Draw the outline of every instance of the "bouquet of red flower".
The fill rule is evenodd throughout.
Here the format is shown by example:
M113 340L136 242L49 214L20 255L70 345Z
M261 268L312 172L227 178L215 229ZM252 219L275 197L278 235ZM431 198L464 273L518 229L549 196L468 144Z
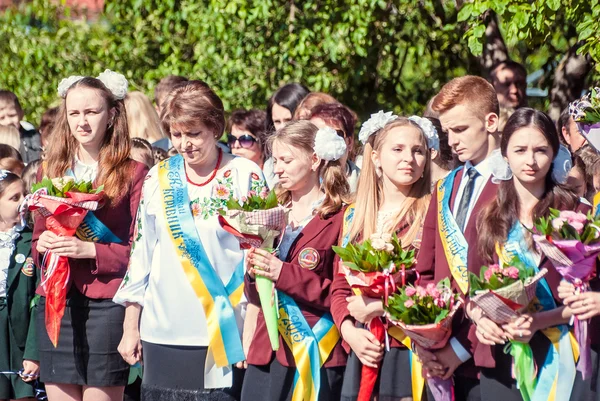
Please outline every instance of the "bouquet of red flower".
M519 313L527 309L535 297L537 284L548 271L543 268L536 274L534 269L527 266L516 257L506 266L494 265L482 266L479 277L471 272L469 277L470 285L470 301L480 307L486 317L499 325L508 323L519 316ZM511 340L509 349L514 361L514 375L524 399L529 400L534 392L536 384L536 369L532 351L529 344Z
M240 200L233 198L228 200L225 210L221 210L218 219L221 226L239 240L241 249L257 248L272 249L275 241L284 230L287 222L287 210L278 204L277 196L274 191L269 192L264 186L260 192L250 191L248 195ZM279 345L277 301L273 298L276 294L273 282L264 276L256 275L256 284L271 345L273 350L277 350Z
M447 277L437 284L429 283L426 287L418 286L406 286L393 295L389 296L387 306L384 307L389 321L400 329L413 341L424 349L433 350L443 348L447 343L451 334L452 318L460 306L461 301L458 295L452 291L450 281ZM427 381L436 401L450 401L455 400L452 379L444 380L438 377L429 377Z
M565 280L573 284L578 292L583 292L589 290L589 282L595 275L596 262L600 251L600 218L594 216L590 213L586 214L579 212L550 209L550 215L539 219L536 223L536 229L539 235L534 235L534 239L541 251L545 254ZM575 317L573 321L576 335L580 348L580 357L577 369L582 372L582 376L586 379L591 372L591 348L587 321L581 321Z
M54 179L44 178L41 182L34 185L32 189L32 195L27 196L26 203L30 211L36 211L46 218L46 228L59 236L73 236L89 211L94 211L103 206L104 196L101 187L94 190L91 182L75 182L74 178L68 176ZM42 273L42 280L41 284L46 294L45 324L47 332L52 343L56 348L60 332L60 324L66 304L66 295L70 274L69 262L67 257L54 255L51 251L47 251L44 256L41 267Z
M383 298L385 304L389 295L395 292L398 280L405 286L406 271L414 265L415 260L414 251L408 251L403 249L397 235L383 234L373 234L370 238L359 244L348 243L345 247L333 247L334 252L340 257L339 273L345 276L350 286L356 291L373 298ZM358 401L369 401L377 378L379 368L371 368L363 365L361 383L358 397ZM385 329L381 318L375 318L367 324L368 329L374 334L378 341L383 342L385 334Z

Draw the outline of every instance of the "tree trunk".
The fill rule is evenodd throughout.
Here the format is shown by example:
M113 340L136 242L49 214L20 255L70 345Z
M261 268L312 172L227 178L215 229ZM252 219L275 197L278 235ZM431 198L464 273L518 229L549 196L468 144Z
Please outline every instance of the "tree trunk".
M510 59L507 48L500 30L496 13L489 9L483 16L486 24L486 29L485 34L486 40L480 61L482 72L486 76L488 76L490 71L497 65L500 63Z
M550 104L548 112L549 116L556 122L560 116L561 111L571 102L580 97L581 93L585 86L586 77L592 68L592 61L589 54L581 55L577 55L577 50L583 43L578 43L572 46L563 58L556 69L554 76L553 85L550 94Z

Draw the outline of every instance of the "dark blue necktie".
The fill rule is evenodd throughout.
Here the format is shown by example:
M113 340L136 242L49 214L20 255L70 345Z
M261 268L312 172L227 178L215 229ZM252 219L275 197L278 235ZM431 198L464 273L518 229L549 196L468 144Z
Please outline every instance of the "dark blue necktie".
M456 215L456 222L463 233L466 225L466 220L468 213L471 198L473 195L476 179L479 174L475 168L471 167L466 173L468 177L468 179L461 198Z

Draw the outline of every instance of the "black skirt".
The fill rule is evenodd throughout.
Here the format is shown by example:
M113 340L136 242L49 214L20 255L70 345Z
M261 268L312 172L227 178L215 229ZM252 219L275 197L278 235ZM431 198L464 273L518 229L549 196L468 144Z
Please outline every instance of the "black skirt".
M144 368L141 395L142 401L234 401L239 400L244 375L244 371L233 367L233 384L231 388L215 389L204 389L204 380L205 364L207 353L207 347L166 345L142 342Z
M23 369L23 362L24 350L19 347L17 339L15 338L11 329L9 320L8 309L6 302L6 298L0 296L0 371L8 371L17 372ZM34 393L33 383L24 382L19 375L9 374L0 374L0 400L5 399L16 399L29 397L33 397Z
M412 385L410 365L410 353L408 349L404 348L392 348L384 354L378 378L373 391L374 395L379 394L378 401L397 401L403 398L412 398ZM341 401L354 401L357 399L360 387L362 364L354 352L351 352L347 364L343 382Z
M247 370L242 389L241 401L291 401L293 390L293 384L296 368L282 366L275 357L270 365L249 365ZM345 367L334 367L332 368L321 368L321 385L318 398L319 401L335 401L340 400L343 377Z
M577 372L571 397L571 401L600 401L600 347L592 346L591 355L592 372L591 376L584 381L579 371Z
M123 386L127 385L129 367L117 350L123 334L124 307L114 303L109 299L90 299L73 289L69 292L64 315L62 319L58 344L55 349L49 338L45 326L45 317L46 297L41 297L36 318L38 340L40 355L40 380L46 383L71 384L98 387Z

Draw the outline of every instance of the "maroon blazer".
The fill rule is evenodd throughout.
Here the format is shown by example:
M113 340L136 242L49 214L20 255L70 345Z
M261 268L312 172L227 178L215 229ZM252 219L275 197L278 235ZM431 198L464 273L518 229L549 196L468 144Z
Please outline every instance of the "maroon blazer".
M459 288L452 276L444 251L438 228L438 216L437 189L433 193L431 202L424 223L421 247L418 255L416 268L420 275L420 284L425 285L431 282L437 283L448 276L455 291L461 293ZM470 215L465 228L464 234L467 242L470 246L467 257L467 270L478 275L481 267L485 264L482 256L478 253L476 244L478 237L476 223L479 215L484 207L495 198L498 186L492 182L490 178L486 183ZM476 346L469 337L469 333L472 323L465 317L464 311L460 310L455 315L453 322L453 335L467 351L473 354ZM464 172L464 167L455 175L450 201L450 208L453 209L458 189ZM474 377L476 373L471 362L467 362L457 369L457 375Z
M148 167L141 163L131 160L132 178L128 186L122 190L126 192L117 203L100 209L95 212L96 217L120 239L122 243L95 243L96 259L68 259L71 269L69 287L74 285L76 289L88 298L99 299L113 298L127 270L130 252L131 242L134 232L136 215L145 176L148 172ZM46 229L45 218L36 213L32 242L32 255L40 267L42 257L36 249L38 238ZM46 296L41 285L36 292L41 295Z
M334 263L336 273L331 288L331 312L335 323L340 331L342 323L347 319L351 320L356 325L356 321L350 314L347 307L348 303L345 298L355 295L347 281L343 272L341 274L338 269L340 260L338 255L336 255ZM393 337L389 335L389 344L391 348L405 348L405 346ZM398 237L401 237L409 228L408 224L400 224L400 228L397 232ZM345 349L349 354L351 350L349 344L344 340L342 344ZM407 279L407 283L412 284L414 281L414 276L410 275ZM339 245L342 243L342 239L340 235Z
M331 304L330 289L334 276L334 260L335 254L331 247L337 244L343 221L344 208L338 212L324 219L317 216L306 225L293 244L283 265L279 279L275 283L275 288L293 298L296 302L308 324L313 327L324 314L330 311ZM271 362L275 353L271 350L262 310L259 310L256 330L247 355L247 363L254 365L266 365ZM347 355L342 346L340 341L334 348L323 367L345 366ZM313 248L319 255L318 263L313 270L306 269L300 265L299 260L300 253L307 248ZM280 347L276 354L277 359L283 366L294 367L295 362L291 351L280 336ZM260 307L260 303L254 280L245 275L245 293L249 302Z

